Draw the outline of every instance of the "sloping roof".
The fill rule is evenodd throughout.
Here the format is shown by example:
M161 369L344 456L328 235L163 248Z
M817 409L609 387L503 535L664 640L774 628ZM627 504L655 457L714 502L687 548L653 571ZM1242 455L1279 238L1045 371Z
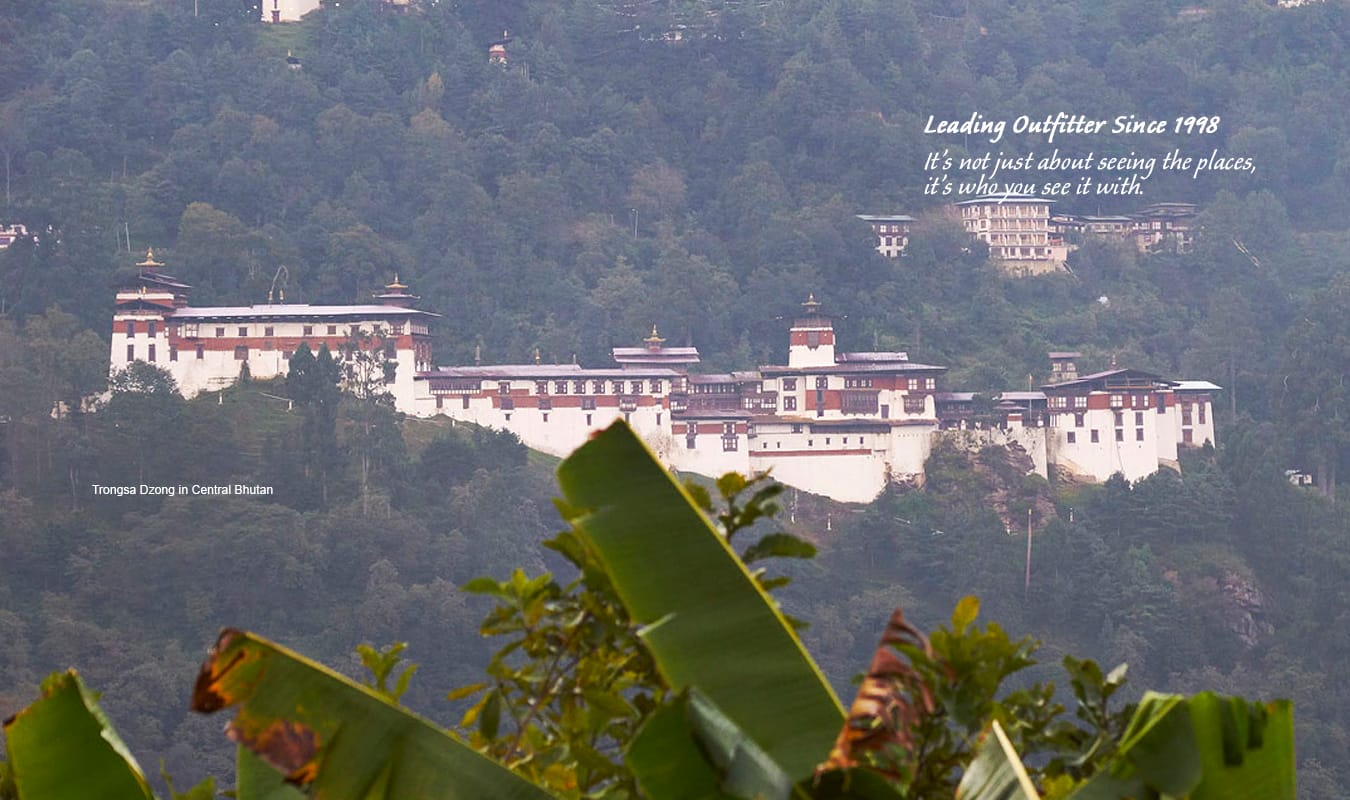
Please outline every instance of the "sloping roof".
M1074 380L1042 385L1043 390L1059 390L1073 388L1086 388L1093 384L1100 384L1104 385L1111 383L1113 378L1127 381L1144 381L1170 385L1174 383L1156 374L1134 369L1114 369L1081 376Z
M1037 197L1033 195L1012 193L1008 194L1000 194L986 195L955 203L954 205L963 205L997 203L1040 203L1055 204L1057 200Z
M853 352L839 353L836 357L837 363L874 362L908 362L908 353L899 351L889 352L863 351L865 352Z
M911 222L915 221L913 216L896 214L890 215L856 214L856 218L869 222Z
M1173 387L1174 391L1209 391L1222 390L1222 387L1208 381L1200 380L1184 380L1175 382Z
M337 317L348 318L375 318L399 316L441 316L430 312L393 306L379 305L333 305L276 304L268 305L208 307L186 307L178 309L172 316L176 319L268 319Z

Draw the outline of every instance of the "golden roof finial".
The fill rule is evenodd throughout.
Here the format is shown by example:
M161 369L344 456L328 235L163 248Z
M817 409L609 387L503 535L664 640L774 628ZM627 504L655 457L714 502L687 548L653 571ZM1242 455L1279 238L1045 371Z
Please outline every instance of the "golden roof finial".
M659 335L656 324L654 322L650 336L642 340L647 347L652 350L660 349L665 340Z
M387 284L385 288L392 290L398 290L407 289L408 286L400 283L398 273L396 272L392 283Z
M156 268L164 266L164 264L156 261L154 257L153 248L149 248L147 251L145 260L136 264L136 266L143 268Z

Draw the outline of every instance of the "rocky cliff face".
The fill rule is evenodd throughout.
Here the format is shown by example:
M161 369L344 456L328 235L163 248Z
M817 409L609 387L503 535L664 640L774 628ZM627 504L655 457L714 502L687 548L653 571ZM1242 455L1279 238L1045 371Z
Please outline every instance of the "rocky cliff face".
M1248 648L1256 646L1262 638L1272 636L1276 630L1267 617L1265 596L1253 580L1233 571L1225 571L1217 583L1224 602L1220 609L1222 619L1227 628Z
M1274 625L1269 621L1266 597L1253 578L1235 569L1224 568L1211 575L1183 577L1174 569L1164 570L1163 577L1175 587L1182 602L1204 609L1208 616L1236 638L1244 650L1251 649L1275 633Z

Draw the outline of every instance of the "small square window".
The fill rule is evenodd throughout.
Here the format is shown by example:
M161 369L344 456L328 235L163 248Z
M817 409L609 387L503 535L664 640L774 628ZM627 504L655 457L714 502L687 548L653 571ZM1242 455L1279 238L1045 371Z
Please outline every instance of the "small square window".
M313 325L305 325L302 329L302 335L307 336L313 335Z
M1066 439L1069 444L1073 444L1076 443L1076 432L1072 431L1068 431L1066 435Z
M1145 437L1144 428L1136 428L1136 441L1144 441Z
M248 350L247 346L236 346L234 353L235 360L246 360L248 357Z
M327 335L332 336L337 335L338 329L336 325L327 325Z
M1099 433L1098 429L1092 429L1090 432L1090 439L1091 443L1099 443Z
M1124 433L1123 429L1115 429L1115 439L1119 442L1124 441Z
M222 326L215 328L215 335L217 338L221 338L225 337L226 333L226 328Z
M248 337L248 330L247 326L238 326L238 336L243 337Z
M274 330L274 326L264 326L264 337L272 337L275 335Z

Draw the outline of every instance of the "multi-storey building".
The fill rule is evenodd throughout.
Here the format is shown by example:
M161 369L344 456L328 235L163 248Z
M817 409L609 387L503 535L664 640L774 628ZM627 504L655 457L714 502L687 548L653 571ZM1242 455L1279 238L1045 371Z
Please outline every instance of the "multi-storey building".
M1133 216L1133 230L1137 247L1142 253L1160 249L1169 249L1184 253L1192 249L1194 242L1192 227L1198 212L1196 204L1177 202L1162 202L1151 204Z
M246 364L251 377L264 379L286 374L291 356L302 343L316 351L325 344L335 355L347 347L378 349L395 367L389 389L399 410L414 413L415 374L431 369L431 346L426 322L437 315L411 308L416 298L397 279L370 305L334 305L274 304L228 307L190 307L188 285L165 273L150 251L135 273L117 291L111 343L111 365L114 372L140 359L168 370L186 397L234 384Z
M858 218L868 223L877 239L877 251L882 255L889 258L902 257L907 246L911 227L914 221L913 217L905 215L878 215L858 214Z
M1101 481L1120 471L1130 481L1155 473L1160 466L1177 467L1178 447L1197 446L1215 442L1212 408L1212 392L1220 388L1206 381L1169 381L1151 373L1130 369L1114 369L1043 385L1049 416L1048 461L1066 473Z
M1056 201L1025 195L997 195L970 199L955 204L960 219L967 232L989 245L991 258L1010 271L1036 274L1062 269L1069 251L1059 234L1051 230L1050 206Z
M446 367L418 376L424 411L515 432L527 445L559 456L570 452L592 432L624 418L666 462L675 468L710 475L771 469L783 483L846 501L870 501L890 480L920 481L937 422L932 397L944 368L910 362L904 353L836 353L832 318L820 312L820 303L810 297L790 329L787 364L722 374L690 374L687 369L700 359L693 347L666 347L654 329L641 348L614 348L617 368L585 369L573 364L553 365L536 364Z
M892 483L922 484L926 459L937 436L960 435L979 445L995 444L1021 448L1030 456L1030 470L1043 474L1056 467L1075 476L1102 481L1117 471L1134 480L1177 462L1177 447L1214 441L1211 393L1219 388L1207 382L1172 382L1137 370L1116 370L1078 377L1072 352L1051 353L1053 382L1038 392L1005 392L987 402L970 393L937 393L944 367L912 362L904 352L843 352L837 349L833 320L811 296L790 326L786 363L720 374L690 372L701 360L694 346L667 346L654 328L640 347L614 347L613 366L598 368L543 363L433 367L427 324L435 315L411 307L416 299L397 278L370 305L324 306L285 303L228 307L191 307L188 286L165 272L151 252L117 291L111 345L113 371L140 359L167 369L187 397L237 382L244 366L258 380L285 375L293 351L303 344L315 350L326 344L340 359L356 348L379 352L393 366L388 385L398 410L424 418L438 415L516 433L528 447L563 456L615 420L625 420L671 467L707 475L770 470L783 483L841 501L866 502Z

